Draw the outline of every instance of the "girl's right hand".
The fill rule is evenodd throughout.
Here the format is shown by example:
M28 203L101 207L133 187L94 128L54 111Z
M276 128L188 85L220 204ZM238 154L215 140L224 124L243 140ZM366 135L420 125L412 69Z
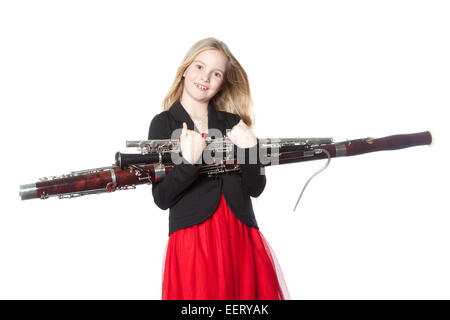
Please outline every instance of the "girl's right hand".
M206 146L206 143L202 136L197 132L188 129L186 124L184 121L182 131L180 137L180 144L182 155L190 164L195 164L200 158Z

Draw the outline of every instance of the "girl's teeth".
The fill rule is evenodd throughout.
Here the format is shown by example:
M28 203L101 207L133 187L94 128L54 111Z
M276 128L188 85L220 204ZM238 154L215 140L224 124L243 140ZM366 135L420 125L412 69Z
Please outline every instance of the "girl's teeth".
M195 84L195 86L196 86L202 90L205 91L207 90L207 88L202 86L198 84Z

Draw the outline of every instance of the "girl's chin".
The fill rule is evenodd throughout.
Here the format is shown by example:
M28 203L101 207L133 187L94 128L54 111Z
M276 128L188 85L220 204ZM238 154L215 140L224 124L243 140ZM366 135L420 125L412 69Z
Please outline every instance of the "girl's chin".
M191 95L191 98L196 101L198 102L202 102L203 103L208 102L210 98L205 95Z
M192 94L192 97L197 100L209 100L210 98L210 97L209 93L203 92L194 92L196 93Z

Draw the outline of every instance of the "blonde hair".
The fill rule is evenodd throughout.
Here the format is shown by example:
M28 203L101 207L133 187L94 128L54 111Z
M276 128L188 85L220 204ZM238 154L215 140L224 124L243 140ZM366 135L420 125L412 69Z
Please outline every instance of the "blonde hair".
M214 49L219 50L225 54L228 59L223 82L221 90L210 100L217 110L238 114L250 128L254 124L253 107L253 102L251 97L249 84L247 75L244 69L233 55L225 43L215 38L210 37L201 40L196 43L189 49L177 71L174 81L168 93L164 99L162 107L164 111L169 109L182 95L184 87L183 74L198 54L206 50Z

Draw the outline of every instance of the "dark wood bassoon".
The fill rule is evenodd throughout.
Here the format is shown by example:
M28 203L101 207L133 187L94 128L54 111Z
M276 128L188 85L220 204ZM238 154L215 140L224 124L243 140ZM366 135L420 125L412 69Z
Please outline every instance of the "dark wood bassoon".
M54 196L61 198L71 198L91 194L101 193L136 188L137 185L153 183L157 179L163 179L176 164L172 156L180 153L179 140L143 140L141 141L127 141L127 147L136 147L142 152L138 154L132 154L116 153L116 163L112 166L79 171L57 177L44 178L35 183L20 185L20 196L22 200L38 198L43 199ZM351 156L386 150L394 150L423 145L432 145L432 134L428 131L418 133L394 135L376 139L370 138L350 140L336 143L330 138L284 139L258 139L258 158L254 163L265 167L273 165L294 163L328 158L327 166L331 158ZM228 139L208 139L206 148L212 155L212 162L197 164L200 168L200 174L212 177L217 175L240 171L239 156L236 156L236 149Z

